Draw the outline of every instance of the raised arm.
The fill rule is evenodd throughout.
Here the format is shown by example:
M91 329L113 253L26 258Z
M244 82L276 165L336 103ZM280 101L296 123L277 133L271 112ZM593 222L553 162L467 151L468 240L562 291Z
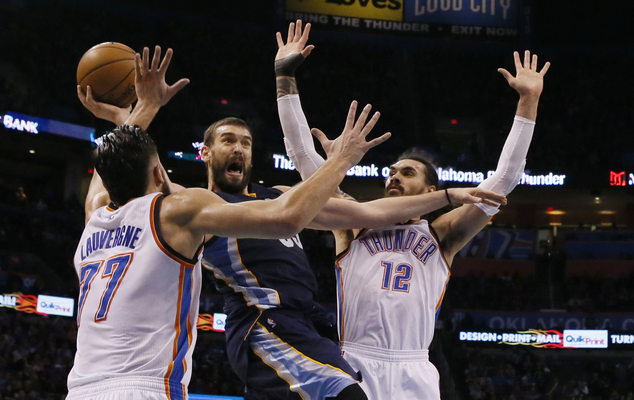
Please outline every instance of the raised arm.
M304 180L307 179L324 163L324 159L316 152L312 135L300 101L296 80L294 75L296 69L311 52L314 46L306 45L311 27L310 23L306 24L302 33L302 21L298 19L297 23L290 23L286 45L282 39L282 35L278 32L276 36L279 49L275 58L275 66L278 112L284 136L284 141L287 154Z
M332 195L348 170L359 162L362 156L371 148L390 138L389 132L368 142L365 139L376 123L377 118L373 118L365 124L371 107L366 106L355 123L356 102L352 102L343 133L335 140L334 149L329 158L312 177L291 189L273 201L256 201L233 204L222 204L217 196L207 191L199 189L188 189L180 193L167 197L164 202L166 224L183 228L195 235L211 234L230 237L283 238L289 237L297 233L309 223Z
M504 195L509 194L518 183L523 173L527 154L531 141L536 118L539 99L543 89L543 79L550 65L548 61L539 72L537 55L531 56L529 51L525 51L523 65L520 59L519 53L515 52L514 57L516 72L516 77L503 68L497 69L507 80L510 86L517 91L520 97L513 125L503 148L497 168L493 175L481 183L479 187ZM491 216L498 212L498 207L486 204L473 204L458 208L438 218L432 225L438 234L447 261L451 263L456 253L483 228L487 225Z
M152 121L160 108L168 102L180 90L189 83L189 79L182 79L170 86L165 81L165 74L171 60L173 53L172 49L168 49L161 63L161 48L157 46L150 66L149 48L144 48L143 58L137 53L135 60L136 75L135 84L138 100L137 104L131 114L128 109L123 109L103 103L96 102L92 97L89 86L85 97L78 85L78 96L83 105L99 118L109 119L105 116L113 117L112 121L118 125L125 123L129 125L138 125L145 130ZM89 188L85 203L86 224L94 211L108 204L110 199L100 177L95 170ZM170 188L173 193L185 189L181 186L170 182ZM125 117L124 121L119 120Z

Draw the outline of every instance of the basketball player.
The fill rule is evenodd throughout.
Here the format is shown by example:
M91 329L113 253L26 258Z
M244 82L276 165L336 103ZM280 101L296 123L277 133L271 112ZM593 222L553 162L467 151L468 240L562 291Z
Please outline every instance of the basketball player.
M365 395L357 384L358 376L341 357L339 347L332 341L319 335L327 333L330 323L323 315L323 308L314 301L316 282L303 250L298 236L281 240L239 239L208 235L205 245L203 265L214 273L226 298L228 355L232 365L247 387L247 398L263 395L268 398L341 399L364 399ZM202 156L207 165L210 189L229 202L237 203L260 199L275 199L288 188L268 188L250 183L252 136L245 122L236 118L228 118L215 123L206 131ZM447 204L445 194L436 193L399 199L384 199L364 204L360 204L332 199L310 226L326 229L336 229L384 225L434 210ZM475 188L451 190L456 202L505 203L504 197ZM102 105L86 98L87 107L97 115L116 115L120 112L112 109L110 113L97 110ZM353 122L357 103L352 103L347 125ZM364 121L371 110L367 106L361 114ZM376 114L368 125L373 125L380 115Z
M419 218L374 229L335 232L337 251L336 272L338 280L338 318L340 342L344 357L352 367L361 371L363 378L361 385L370 400L395 399L439 400L440 396L438 371L428 360L428 349L433 337L435 323L449 278L451 265L457 252L484 227L498 210L497 206L478 203L462 206L431 221ZM543 78L550 64L546 63L540 72L537 68L537 57L526 51L522 65L518 52L514 53L516 77L504 69L498 69L520 96L514 122L504 147L495 173L478 186L506 195L515 187L521 178L536 119L538 101L543 88ZM306 47L308 25L302 34L299 20L293 35L290 28L286 46L278 33L279 48L276 64L279 112L285 136L286 151L305 180L324 160L315 152L308 125L302 111L293 72L313 47ZM391 167L385 190L386 197L412 196L438 190L438 177L432 165L415 150L403 154ZM330 143L320 131L313 130L327 153ZM448 202L452 203L449 191L445 190Z
M356 123L353 115L347 122L343 134L335 141L337 149L313 178L271 201L257 201L232 204L205 189L184 189L170 195L170 181L160 161L153 140L136 123L148 123L161 105L165 104L178 88L163 85L171 50L159 67L160 52L158 48L150 68L148 50L142 66L137 55L137 86L138 104L126 124L105 136L93 155L96 170L86 202L88 219L73 260L80 283L77 348L74 365L68 377L69 399L185 399L191 372L191 357L195 342L201 274L198 256L206 234L237 237L280 238L292 237L310 221L333 193L348 169L357 163L368 149L388 138L388 134L367 143L365 137L373 127L374 119L365 124L367 113L362 113ZM112 201L108 207L93 208L106 196Z

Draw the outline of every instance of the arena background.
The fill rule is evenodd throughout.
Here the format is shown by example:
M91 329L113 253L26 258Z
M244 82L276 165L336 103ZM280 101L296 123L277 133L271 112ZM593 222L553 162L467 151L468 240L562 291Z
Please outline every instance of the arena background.
M356 174L344 180L343 189L364 201L382 195L382 171L400 152L415 144L435 155L447 187L468 185L477 172L493 170L512 121L517 96L496 70L499 66L512 70L512 51L529 49L553 64L546 78L524 183L518 186L492 224L467 245L455 262L430 355L440 372L443 399L634 399L634 102L634 34L629 17L634 9L630 1L493 0L245 1L179 2L148 4L120 1L4 0L0 2L0 309L0 399L63 399L75 349L74 304L56 298L77 298L77 282L71 257L83 227L83 202L92 170L88 158L93 139L113 127L83 109L75 94L75 71L82 54L93 45L107 41L121 42L137 50L158 44L175 50L167 81L188 77L193 82L164 107L150 129L173 180L189 186L205 186L205 173L194 146L208 125L224 116L242 116L252 128L256 143L254 179L270 185L296 183L300 175L288 169L276 110L273 60L276 49L274 34L299 15L314 22L310 41L317 47L298 72L298 84L309 123L333 136L339 133L350 100L373 104L383 115L374 132L393 131L392 139L366 156ZM204 281L199 334L190 393L240 397L243 388L227 363L221 326L222 301L208 279ZM306 230L301 236L320 284L319 300L334 312L333 238L330 234ZM463 3L460 13L450 8Z

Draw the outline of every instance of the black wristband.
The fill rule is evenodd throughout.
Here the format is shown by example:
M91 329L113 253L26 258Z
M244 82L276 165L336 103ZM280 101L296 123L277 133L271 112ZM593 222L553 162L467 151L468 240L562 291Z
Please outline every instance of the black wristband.
M449 205L452 205L452 203L449 196L448 191L448 189L445 189L446 197L448 201Z
M279 60L275 61L275 73L276 77L281 76L287 76L294 77L295 71L300 64L304 61L305 57L300 53L296 53Z

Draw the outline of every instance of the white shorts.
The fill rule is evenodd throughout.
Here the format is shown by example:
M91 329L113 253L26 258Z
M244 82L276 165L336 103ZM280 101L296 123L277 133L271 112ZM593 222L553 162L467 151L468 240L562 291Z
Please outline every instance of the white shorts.
M434 365L429 361L427 350L412 351L408 350L389 350L345 342L343 349L343 356L355 370L359 370L363 376L360 385L365 392L369 400L401 399L416 400L440 400L440 385L438 372Z
M170 400L183 399L182 392L175 397L167 395L165 380L160 378L139 376L119 378L112 378L101 381L72 388L67 395L66 400ZM187 398L186 393L184 398Z

